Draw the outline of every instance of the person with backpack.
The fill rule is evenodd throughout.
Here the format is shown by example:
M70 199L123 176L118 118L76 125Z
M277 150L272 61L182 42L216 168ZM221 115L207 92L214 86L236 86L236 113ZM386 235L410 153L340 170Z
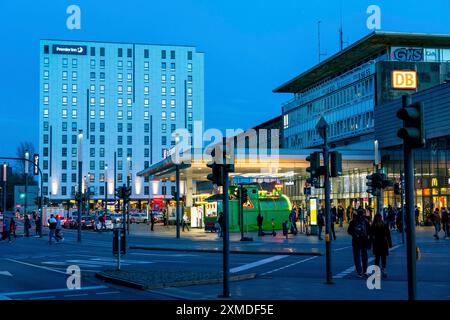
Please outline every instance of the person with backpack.
M382 275L385 279L387 277L386 268L386 261L389 254L389 248L392 248L392 243L390 231L388 226L384 224L381 214L376 214L372 225L370 229L370 242L373 249L373 253L375 257L375 265L380 266L380 259L381 261L381 269Z
M55 237L55 233L57 222L53 214L52 213L49 219L48 218L49 234L49 245L53 244L52 243L52 238L56 238L55 239L58 243L59 239Z
M58 215L57 215L56 219L55 236L55 240L56 238L58 242L61 241L61 242L65 240L64 239L61 235L62 225L62 217Z
M357 213L350 223L347 232L352 236L352 240L353 256L355 267L358 277L365 277L367 272L368 261L368 257L367 250L369 246L369 224L366 218L364 209L360 207Z
M262 215L260 214L262 213L258 213L257 220L258 232L258 236L262 236L263 234L262 226L263 224L263 219L264 219Z
M325 225L324 216L324 209L323 207L319 209L317 216L317 220L318 234L318 238L319 240L323 240L322 236L321 238L323 226Z

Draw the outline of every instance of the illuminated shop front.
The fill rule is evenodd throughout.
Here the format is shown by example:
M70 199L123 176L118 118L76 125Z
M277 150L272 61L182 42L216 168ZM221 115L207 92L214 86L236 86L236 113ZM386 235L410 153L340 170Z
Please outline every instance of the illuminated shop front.
M427 221L427 215L432 213L435 208L450 207L450 137L446 138L441 138L428 141L426 148L415 151L414 161L415 173L414 181L415 187L415 203L420 209L421 214L419 218L420 221ZM383 160L383 165L387 174L397 182L400 182L400 176L403 165L402 154L402 149L395 150L384 150L382 153ZM384 193L384 204L400 204L400 195L395 195L392 190Z

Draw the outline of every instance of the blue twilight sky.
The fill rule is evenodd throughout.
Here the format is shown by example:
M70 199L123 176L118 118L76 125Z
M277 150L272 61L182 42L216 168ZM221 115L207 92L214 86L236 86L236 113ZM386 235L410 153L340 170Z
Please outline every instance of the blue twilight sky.
M382 12L382 31L440 33L450 33L449 13L450 0L406 1L354 0L350 1L250 0L132 0L0 0L0 32L1 36L0 59L0 155L15 155L16 146L23 141L31 141L37 149L38 139L38 97L39 39L47 38L177 44L192 44L205 53L205 128L248 128L280 114L280 104L290 98L290 94L274 94L271 90L317 63L317 21L321 19L322 49L329 56L338 50L338 34L341 3L345 40L352 43L370 32L366 26L366 8L372 4L380 5ZM73 3L81 7L81 30L67 30L66 25L66 8Z

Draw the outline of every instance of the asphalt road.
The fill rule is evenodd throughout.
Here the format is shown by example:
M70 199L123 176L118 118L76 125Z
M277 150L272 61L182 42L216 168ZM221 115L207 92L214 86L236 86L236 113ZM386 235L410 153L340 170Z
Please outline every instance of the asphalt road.
M208 285L140 291L110 284L99 280L94 277L96 271L116 268L116 261L111 252L112 234L108 232L97 233L90 231L83 231L82 244L76 243L76 230L64 230L65 242L48 246L47 238L16 238L10 243L0 241L0 299L81 299L85 300L104 299L138 300L143 299L215 299L222 289L221 285ZM334 245L332 265L334 285L325 285L325 256L302 256L270 254L232 254L230 258L230 274L257 273L257 279L231 283L232 298L241 299L406 299L406 269L405 246L402 246L399 235L394 235L398 244L394 248L388 260L388 279L383 281L383 290L368 290L365 282L354 275L350 238L345 235L344 230L338 230L339 241ZM450 240L433 240L428 229L418 231L418 242L423 255L417 266L420 297L424 299L450 299L450 253ZM127 269L170 271L194 271L201 272L222 270L222 255L218 253L163 251L129 250L122 260L122 268ZM81 270L81 290L68 289L66 283L69 276L66 272L68 266L77 265ZM174 240L131 236L128 243L153 244L158 243L162 245L181 240ZM317 247L324 243L316 243Z

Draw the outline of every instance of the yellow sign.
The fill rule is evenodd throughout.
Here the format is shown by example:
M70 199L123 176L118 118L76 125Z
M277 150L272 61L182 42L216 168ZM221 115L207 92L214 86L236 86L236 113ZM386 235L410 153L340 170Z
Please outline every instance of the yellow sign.
M438 179L436 178L432 178L431 182L431 186L434 187L438 187Z
M392 85L394 89L408 89L413 90L417 88L417 72L415 71L398 70L394 70L392 73Z
M313 225L317 225L317 199L315 198L311 198L310 201L310 224Z

